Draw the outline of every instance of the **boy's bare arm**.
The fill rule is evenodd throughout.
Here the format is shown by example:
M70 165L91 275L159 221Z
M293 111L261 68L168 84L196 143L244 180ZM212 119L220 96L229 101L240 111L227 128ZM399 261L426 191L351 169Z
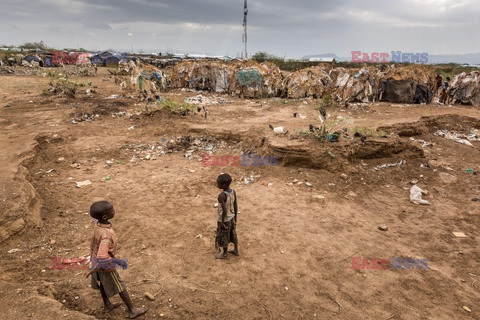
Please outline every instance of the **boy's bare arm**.
M234 206L235 220L235 224L237 221L237 215L238 211L237 200L237 196L235 191L233 191L234 195Z
M222 192L218 197L218 201L221 206L222 210L222 215L221 222L224 227L225 225L224 226L225 221L225 218L227 213L226 202L227 198L225 194Z

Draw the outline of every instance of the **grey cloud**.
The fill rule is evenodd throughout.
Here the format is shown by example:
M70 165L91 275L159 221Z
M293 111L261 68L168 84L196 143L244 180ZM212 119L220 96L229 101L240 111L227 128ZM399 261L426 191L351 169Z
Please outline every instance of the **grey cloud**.
M302 0L298 1L276 0L251 0L249 4L249 53L264 50L281 56L298 57L309 54L331 52L347 56L351 50L376 51L404 50L427 51L431 53L455 53L480 52L480 43L476 30L480 30L480 1L456 0L399 0L395 1L375 0ZM26 1L4 0L0 12L0 39L17 44L32 40L31 28L41 31L37 40L44 40L49 44L64 47L80 46L87 47L143 48L163 50L174 49L191 52L222 54L228 52L233 55L242 51L241 26L243 18L243 0L95 0L34 0ZM25 30L14 29L13 24L20 26ZM127 32L133 33L135 37L126 37ZM89 32L95 33L95 37L88 36ZM51 28L60 25L61 30Z

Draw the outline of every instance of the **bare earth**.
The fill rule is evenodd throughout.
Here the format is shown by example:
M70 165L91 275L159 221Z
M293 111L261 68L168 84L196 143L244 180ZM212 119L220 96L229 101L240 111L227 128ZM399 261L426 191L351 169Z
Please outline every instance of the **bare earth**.
M297 133L312 124L319 126L315 100L290 100L285 103L277 99L252 101L225 96L227 103L208 106L208 122L197 113L182 117L161 111L148 115L134 115L144 105L134 98L105 99L110 95L123 93L102 68L99 75L75 80L97 86L98 93L86 97L85 89L74 99L61 98L45 93L49 80L41 76L0 76L0 164L2 168L0 210L0 306L3 319L122 319L127 314L124 305L105 316L99 293L90 288L82 270L51 270L51 257L74 258L88 255L93 221L87 213L92 202L108 198L115 205L117 214L112 222L119 238L118 257L128 259L129 268L120 272L136 305L146 305L150 310L142 319L399 319L480 319L479 231L478 222L480 190L479 177L466 169L479 170L480 142L474 141L472 147L432 135L438 128L465 132L480 127L480 112L477 108L460 106L372 104L369 111L345 110L337 113L351 133L358 127L398 134L385 138L377 133L366 140L341 138L339 143L321 142ZM214 235L216 224L216 176L227 171L235 180L232 185L238 194L240 258L232 256L226 261L215 260ZM280 166L202 167L201 157L211 145L214 155L238 156L243 152L280 157ZM389 260L394 257L428 260L428 270L365 269L353 270L351 257ZM431 202L430 206L415 205L408 200L413 178L428 194L423 198ZM180 101L199 93L174 91L161 95ZM72 125L71 120L85 113L100 115L92 120ZM375 171L374 166L405 160L401 166ZM269 129L269 124L290 130L288 135L278 135ZM75 182L89 180L93 185L77 188ZM433 147L422 147L419 139L434 143ZM254 175L254 182L244 185L244 178ZM451 232L464 232L467 238L457 238ZM155 301L147 300L145 292L155 295ZM388 225L388 231L379 231L379 225ZM159 146L172 152L161 155ZM294 118L293 112L308 116ZM129 111L130 116L122 116L121 111Z

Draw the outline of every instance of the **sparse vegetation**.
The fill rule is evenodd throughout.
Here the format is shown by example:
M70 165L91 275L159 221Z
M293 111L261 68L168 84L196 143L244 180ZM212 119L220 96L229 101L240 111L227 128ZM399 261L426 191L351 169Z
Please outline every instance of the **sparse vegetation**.
M47 76L51 78L50 87L51 85L50 91L56 94L74 98L77 88L79 85L68 80L67 76L61 73L57 73L51 70L47 72Z
M352 133L353 135L356 131L357 132L362 135L368 137L382 137L387 136L387 133L384 131L379 131L364 127L358 126L353 129Z
M197 108L194 105L186 102L179 103L168 98L162 101L158 101L147 103L143 111L148 114L162 109L170 112L177 115L183 116L187 116L191 112L192 112Z

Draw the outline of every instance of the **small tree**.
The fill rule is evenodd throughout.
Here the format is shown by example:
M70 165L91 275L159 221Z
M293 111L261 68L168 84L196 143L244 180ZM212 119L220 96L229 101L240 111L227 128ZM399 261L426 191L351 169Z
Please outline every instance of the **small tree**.
M43 42L45 41L41 41L39 42L27 42L19 46L22 49L31 50L38 49L45 50L49 49L45 43Z
M260 63L262 63L266 61L268 59L272 57L271 55L266 52L256 52L251 58L251 59L256 61Z

